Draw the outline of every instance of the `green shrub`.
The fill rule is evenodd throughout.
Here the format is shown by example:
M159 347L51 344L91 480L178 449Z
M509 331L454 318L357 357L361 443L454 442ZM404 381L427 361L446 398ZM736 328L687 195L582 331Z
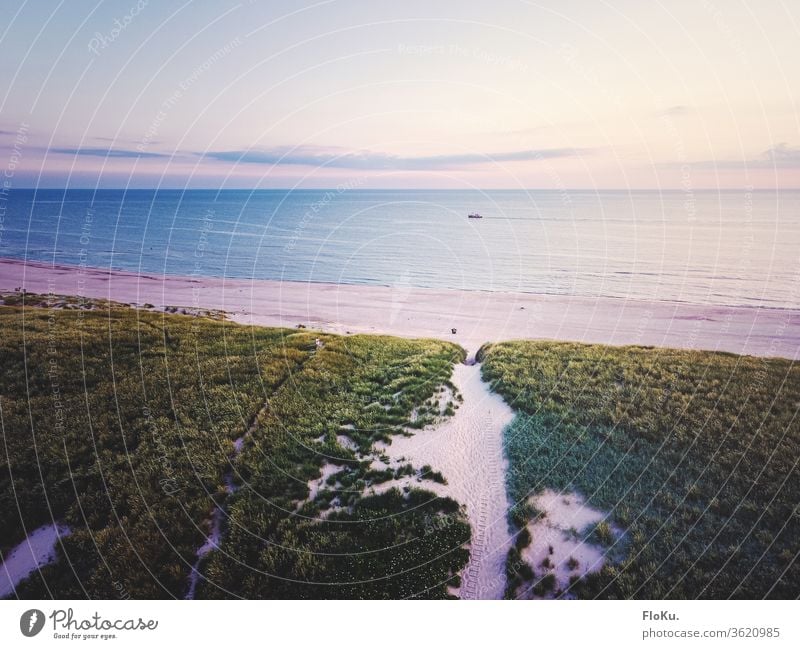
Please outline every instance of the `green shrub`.
M529 546L532 540L531 535L527 527L523 527L517 534L515 541L515 546L519 551Z

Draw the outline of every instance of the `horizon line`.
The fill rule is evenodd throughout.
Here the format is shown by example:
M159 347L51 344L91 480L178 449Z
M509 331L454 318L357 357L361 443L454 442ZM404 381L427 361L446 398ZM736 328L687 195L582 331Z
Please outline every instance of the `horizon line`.
M695 192L741 192L745 193L762 192L800 191L800 187L767 188L743 187L728 188L720 187L698 187L689 189L648 187L642 188L603 188L581 187L559 188L536 187L530 188L486 187L458 188L392 187L343 187L339 186L321 187L216 187L185 187L170 186L132 187L48 186L37 187L11 187L1 188L7 191L38 191L42 190L57 191L68 191L72 190L89 191L221 191L269 191L282 192L305 191L334 191L344 194L357 191L448 191L452 192L467 191L485 192L493 191L540 192L569 192L573 191L588 192L653 192L691 194Z

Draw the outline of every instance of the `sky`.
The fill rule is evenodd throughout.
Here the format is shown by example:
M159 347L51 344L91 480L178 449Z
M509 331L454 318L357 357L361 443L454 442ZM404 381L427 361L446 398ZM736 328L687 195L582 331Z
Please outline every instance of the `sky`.
M327 188L341 186L403 188L768 189L800 188L800 4L789 0L558 1L495 0L491 2L354 0L208 2L139 0L110 2L5 1L0 36L0 161L6 186L30 187Z

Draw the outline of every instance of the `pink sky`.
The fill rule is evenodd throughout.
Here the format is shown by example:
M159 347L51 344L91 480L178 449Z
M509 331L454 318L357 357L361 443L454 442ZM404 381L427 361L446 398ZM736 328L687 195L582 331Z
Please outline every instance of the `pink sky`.
M327 1L311 3L190 4L156 3L51 9L28 3L6 12L11 18L0 40L0 149L16 186L327 187L353 182L365 187L598 188L800 188L800 57L796 56L800 10L779 0L758 3L674 1L665 6L624 1L610 3L503 0L492 3L384 3Z

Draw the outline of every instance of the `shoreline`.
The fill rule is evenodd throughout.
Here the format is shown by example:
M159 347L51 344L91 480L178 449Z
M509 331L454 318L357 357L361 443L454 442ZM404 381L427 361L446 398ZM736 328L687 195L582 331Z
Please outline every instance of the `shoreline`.
M36 293L80 296L139 305L170 306L224 311L230 320L241 324L295 328L299 325L332 333L386 334L409 338L436 338L458 343L472 355L483 343L523 339L538 339L616 345L635 345L715 351L800 360L800 308L700 305L681 302L644 301L611 297L594 298L564 295L339 284L270 280L255 280L162 275L64 265L0 258L0 290L11 291L20 288Z
M800 314L800 306L796 307L742 304L722 304L710 303L705 305L679 300L649 300L616 296L602 296L570 295L562 293L540 293L529 291L489 290L480 288L468 289L459 289L428 287L398 287L388 284L368 282L358 283L336 283L317 280L262 279L218 276L214 275L185 275L163 274L146 271L138 272L120 269L108 269L90 266L63 264L52 264L36 260L25 260L0 256L0 281L2 281L2 268L5 264L18 265L58 272L73 272L96 276L126 276L155 281L198 283L259 284L273 284L329 287L376 288L376 289L439 293L453 293L512 296L551 299L561 298L576 301L628 302L679 307L695 307L709 309L736 309L785 312ZM6 290L0 285L0 290Z

